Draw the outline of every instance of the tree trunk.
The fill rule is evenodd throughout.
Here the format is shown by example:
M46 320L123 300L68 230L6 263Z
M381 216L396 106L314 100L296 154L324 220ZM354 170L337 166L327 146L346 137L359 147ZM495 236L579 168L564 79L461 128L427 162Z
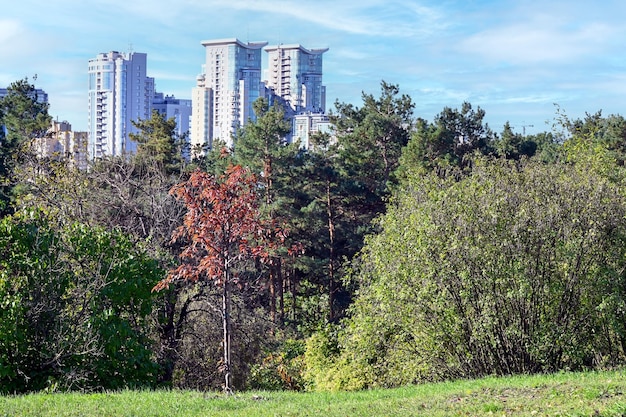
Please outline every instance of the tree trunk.
M223 369L225 380L224 391L228 394L232 393L231 376L231 334L230 311L231 307L230 299L229 274L227 262L225 262L225 267L223 287L223 308L222 312L223 320L223 344L224 350L223 365Z
M270 262L269 271L268 287L269 291L269 307L270 319L272 323L276 323L276 278L275 273L276 275L276 269L273 263L275 260L273 257Z
M278 300L278 321L281 326L284 324L285 313L284 302L284 281L282 263L282 258L277 258L278 263L277 268L277 288L278 292L277 296Z
M330 179L327 179L326 186L326 196L329 239L329 284L329 320L331 321L335 318L334 301L335 286L334 269L334 224L332 214L331 185Z

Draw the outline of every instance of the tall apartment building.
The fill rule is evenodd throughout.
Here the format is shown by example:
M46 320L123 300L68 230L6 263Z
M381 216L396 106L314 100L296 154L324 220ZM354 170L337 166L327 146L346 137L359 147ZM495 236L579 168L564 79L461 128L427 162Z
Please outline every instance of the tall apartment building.
M192 149L204 146L211 147L214 140L219 139L232 146L232 136L238 127L242 126L250 119L254 120L253 103L260 97L264 95L264 87L261 78L262 49L268 42L242 42L234 38L217 40L203 41L206 57L202 73L197 79L197 84L192 93L193 108L191 130L191 143Z
M152 101L152 109L156 110L168 120L172 118L176 121L176 133L181 136L189 133L192 110L192 100L188 99L178 99L173 95L165 95L160 92L156 92Z
M299 44L293 45L285 45L269 46L264 49L268 54L268 74L267 87L276 95L280 97L288 103L293 113L298 114L307 112L312 113L325 113L326 91L322 83L322 54L329 49L306 49Z
M136 151L136 144L130 140L129 134L137 132L132 123L140 118L145 119L150 117L154 92L154 79L147 76L147 54L134 52L126 54L114 51L107 53L100 53L96 58L89 60L89 97L88 106L89 110L88 129L88 156L91 160L107 156L117 156Z
M152 108L164 116L166 120L174 119L176 123L176 135L180 138L184 138L187 145L189 145L189 139L190 125L192 110L192 100L188 99L178 99L173 95L165 95L160 92L156 92L152 102ZM187 159L189 158L190 150L186 145L183 151L183 157Z

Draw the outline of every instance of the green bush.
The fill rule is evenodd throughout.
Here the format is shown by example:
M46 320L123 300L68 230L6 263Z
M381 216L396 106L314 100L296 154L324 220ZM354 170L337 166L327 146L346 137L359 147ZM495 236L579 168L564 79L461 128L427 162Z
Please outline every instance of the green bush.
M624 301L626 297L626 204L617 175L608 178L588 165L493 162L476 160L471 174L464 178L442 179L432 176L410 178L380 223L382 233L370 237L361 253L354 278L362 285L337 343L342 352L329 360L323 355L328 342L322 335L311 339L307 353L307 368L316 388L355 388L398 385L453 378L584 369L625 362Z
M145 255L141 248L122 234L79 224L55 228L40 214L28 212L26 216L5 217L0 222L0 376L0 392L24 392L44 389L77 390L114 389L130 386L155 385L158 369L153 357L148 318L152 310L151 286L161 277L162 272L154 260Z
M251 389L270 390L294 390L299 391L304 389L304 381L303 377L304 367L304 359L305 345L303 341L291 339L286 339L276 351L267 353L260 364L254 365L251 369L249 377L249 385Z

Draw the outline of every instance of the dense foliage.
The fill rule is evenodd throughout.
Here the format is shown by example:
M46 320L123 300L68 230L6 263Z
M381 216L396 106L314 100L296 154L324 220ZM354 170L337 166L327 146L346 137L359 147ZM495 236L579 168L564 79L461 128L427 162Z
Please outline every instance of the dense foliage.
M331 381L341 387L389 386L441 379L578 369L622 363L626 356L625 302L626 298L626 202L622 187L585 166L561 164L491 162L482 159L474 161L472 173L459 181L429 176L410 178L381 221L382 233L370 237L360 255L355 278L362 284L351 317L340 340L342 348Z
M9 96L0 102L0 261L0 392L64 389L97 390L137 386L190 388L351 389L496 374L529 373L623 365L626 360L626 193L626 120L618 115L587 114L583 120L570 120L558 110L553 131L528 136L518 133L507 123L499 134L484 123L485 111L466 102L458 109L447 107L431 121L413 117L414 103L395 85L382 82L379 96L363 93L363 107L337 102L330 116L334 131L312 135L309 150L285 139L290 127L279 104L262 99L255 103L256 118L236 133L233 149L216 140L215 147L190 154L173 121L155 112L149 119L135 121L137 154L97 160L81 171L62 157L41 157L31 144L46 134L47 106L36 100L35 87L24 80L11 86Z
M22 392L47 388L86 389L97 387L112 389L128 386L155 385L158 369L152 354L149 320L153 302L149 287L157 282L163 272L141 246L137 246L121 233L75 223L61 228L53 227L40 213L32 212L3 218L0 225L0 391L5 392Z

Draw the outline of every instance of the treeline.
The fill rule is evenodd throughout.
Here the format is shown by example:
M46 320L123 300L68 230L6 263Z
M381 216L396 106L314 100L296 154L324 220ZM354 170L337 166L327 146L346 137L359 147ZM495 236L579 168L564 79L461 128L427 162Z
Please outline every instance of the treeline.
M45 134L50 122L47 106L36 101L34 86L24 79L11 85L8 96L0 101L0 213L0 391L9 393L42 390L92 390L134 387L305 389L351 389L463 377L603 367L623 364L626 349L624 160L626 155L626 119L596 113L575 121L557 113L558 130L525 137L507 125L496 134L483 121L486 112L465 102L460 109L445 108L432 122L414 117L414 102L395 85L382 82L379 97L364 93L362 106L335 102L333 135L316 134L308 151L283 140L290 127L281 108L262 99L255 103L256 119L237 132L232 150L216 142L211 149L185 149L186 138L177 136L174 122L154 112L150 119L137 121L137 154L97 161L86 170L74 169L66 155L37 156L33 143ZM229 216L245 211L235 230ZM244 190L239 186L250 181L255 185Z

